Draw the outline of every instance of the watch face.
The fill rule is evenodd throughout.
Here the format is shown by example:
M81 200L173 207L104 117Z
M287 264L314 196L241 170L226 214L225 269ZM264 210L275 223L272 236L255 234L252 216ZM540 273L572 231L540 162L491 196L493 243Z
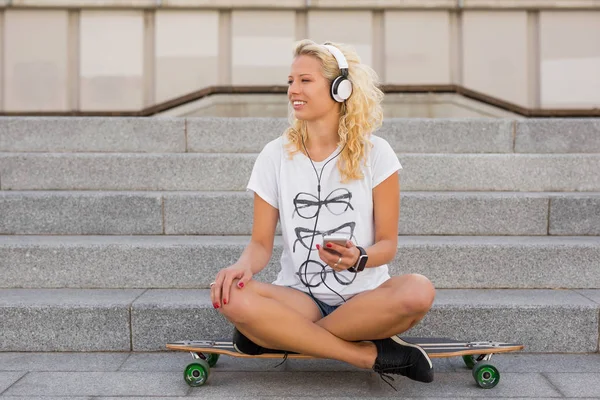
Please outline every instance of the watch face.
M368 256L365 254L366 255L361 255L359 258L358 267L358 271L362 271L365 267L368 260Z

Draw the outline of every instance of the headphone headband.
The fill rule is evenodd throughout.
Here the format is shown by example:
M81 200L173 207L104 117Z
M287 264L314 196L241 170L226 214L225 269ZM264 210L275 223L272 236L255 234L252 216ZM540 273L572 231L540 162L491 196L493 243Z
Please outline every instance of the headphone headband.
M342 52L336 47L331 45L322 45L325 47L329 50L332 55L336 58L338 65L340 69L348 69L348 64L346 59Z

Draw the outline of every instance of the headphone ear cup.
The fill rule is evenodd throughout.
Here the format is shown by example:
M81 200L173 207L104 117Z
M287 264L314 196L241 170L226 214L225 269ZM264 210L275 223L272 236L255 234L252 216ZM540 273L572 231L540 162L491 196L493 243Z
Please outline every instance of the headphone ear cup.
M352 92L352 85L350 81L346 78L342 76L338 76L332 83L331 88L331 95L334 100L341 103L342 102L349 98Z
M343 100L344 101L348 99L352 93L353 89L351 81L346 78L343 78L338 85L337 90L337 96Z

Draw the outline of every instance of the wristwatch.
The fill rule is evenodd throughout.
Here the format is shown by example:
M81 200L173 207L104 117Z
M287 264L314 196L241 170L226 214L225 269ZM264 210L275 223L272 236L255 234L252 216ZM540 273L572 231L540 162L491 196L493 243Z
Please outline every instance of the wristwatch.
M359 249L360 253L359 257L355 265L350 268L348 268L349 271L354 272L359 272L363 271L366 265L368 260L368 256L366 252L363 247L357 246L355 246Z

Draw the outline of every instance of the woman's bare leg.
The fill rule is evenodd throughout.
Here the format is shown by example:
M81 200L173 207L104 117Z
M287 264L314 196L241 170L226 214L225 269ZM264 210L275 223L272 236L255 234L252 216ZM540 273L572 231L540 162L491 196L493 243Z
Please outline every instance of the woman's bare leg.
M222 306L219 310L225 317L235 325L237 329L255 343L263 347L290 351L325 358L340 360L361 368L372 368L377 355L376 347L370 342L354 343L341 339L315 323L322 316L316 304L306 295L294 289L262 283L252 280L242 289L237 288L237 279L233 284L228 304Z
M391 278L377 288L355 296L326 317L315 323L339 338L350 341L381 339L404 332L416 325L426 314L430 309L435 297L435 289L431 283L426 277L416 274L410 274Z

